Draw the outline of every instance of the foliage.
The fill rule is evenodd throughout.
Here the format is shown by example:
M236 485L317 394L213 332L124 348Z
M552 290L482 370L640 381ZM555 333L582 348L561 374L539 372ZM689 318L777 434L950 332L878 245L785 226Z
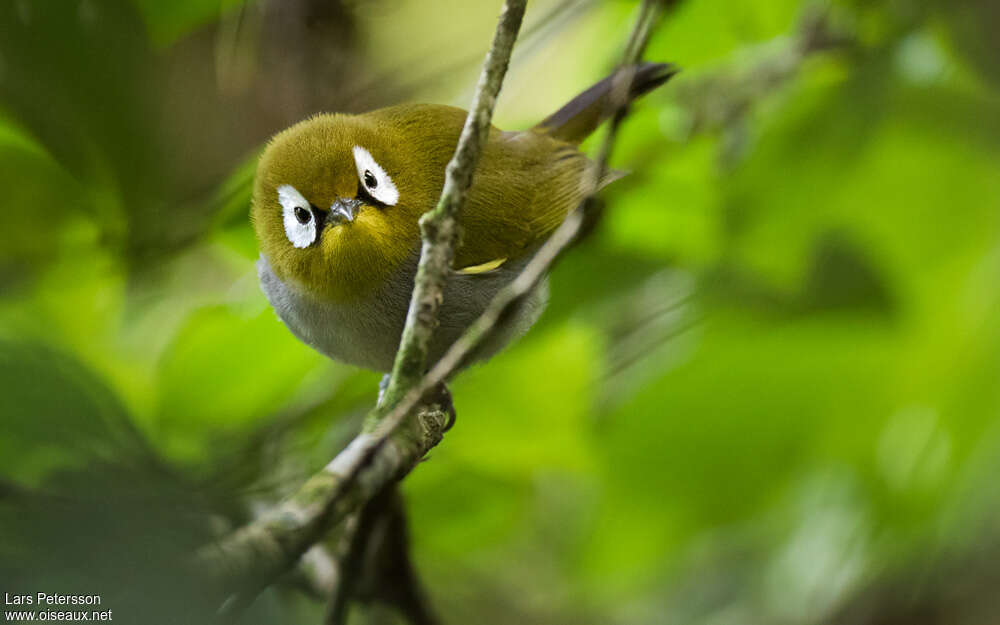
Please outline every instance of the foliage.
M459 420L442 445L404 482L419 568L448 622L510 623L824 622L874 593L916 595L929 604L948 591L948 575L918 586L908 570L961 570L964 557L996 541L1000 339L1000 78L996 73L998 10L987 0L810 3L754 0L735 5L686 0L654 35L647 58L677 62L685 73L635 107L613 158L633 174L607 190L607 209L593 237L563 260L553 274L551 307L528 337L451 385ZM274 316L256 285L255 244L245 216L254 155L267 136L313 110L359 110L406 98L463 104L493 24L492 3L340 2L238 3L101 0L41 4L22 0L0 4L0 226L0 577L15 591L103 592L136 622L172 622L178 596L197 597L173 559L286 492L335 453L373 402L379 376L327 361L296 341ZM551 1L533 4L497 114L499 127L526 127L605 73L618 57L635 3ZM261 598L248 618L262 622L319 622L322 607L283 587ZM838 42L804 56L798 44L818 10Z

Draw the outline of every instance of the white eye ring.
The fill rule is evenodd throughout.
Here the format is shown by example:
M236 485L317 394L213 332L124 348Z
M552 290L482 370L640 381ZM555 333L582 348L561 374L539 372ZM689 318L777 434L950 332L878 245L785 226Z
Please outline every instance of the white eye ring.
M316 220L309 203L293 186L285 184L277 187L278 199L282 207L284 228L287 238L295 248L306 248L316 240ZM304 222L299 219L307 213L308 217Z
M353 154L359 179L368 194L385 205L392 206L398 202L399 192L390 177L365 148L354 145Z

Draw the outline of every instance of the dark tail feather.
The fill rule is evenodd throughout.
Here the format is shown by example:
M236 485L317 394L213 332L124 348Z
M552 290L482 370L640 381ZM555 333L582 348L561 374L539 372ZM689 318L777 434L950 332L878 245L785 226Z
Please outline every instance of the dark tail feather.
M589 88L537 125L535 129L567 142L577 144L593 132L611 113L610 99L614 73ZM672 64L654 63L643 63L636 66L629 98L630 102L665 83L680 70Z

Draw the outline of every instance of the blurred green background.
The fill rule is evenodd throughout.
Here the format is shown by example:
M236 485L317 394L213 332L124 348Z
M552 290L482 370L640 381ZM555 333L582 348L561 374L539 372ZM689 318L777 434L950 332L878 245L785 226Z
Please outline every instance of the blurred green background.
M459 422L405 483L416 564L445 622L620 624L1000 623L1000 256L1000 9L993 0L682 1L654 33L646 58L679 63L685 72L635 107L616 148L613 165L634 173L606 191L607 210L595 233L556 267L550 308L527 338L451 384ZM256 245L246 216L256 155L269 135L316 111L359 111L406 100L467 105L501 2L445 0L4 0L0 10L0 592L97 592L126 624L210 621L215 604L198 580L178 572L179 558L282 496L342 448L375 398L378 375L329 362L294 339L267 305L255 278ZM527 128L609 71L621 53L637 4L623 1L535 0L530 6L495 121L502 128ZM245 623L320 623L324 606L284 583L269 590L248 612ZM356 622L393 617L375 610L358 612Z

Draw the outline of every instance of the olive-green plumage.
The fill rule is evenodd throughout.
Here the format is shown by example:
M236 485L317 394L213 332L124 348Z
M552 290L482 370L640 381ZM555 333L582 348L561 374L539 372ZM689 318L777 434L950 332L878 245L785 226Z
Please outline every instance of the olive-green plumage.
M438 105L400 105L357 115L322 113L275 135L260 159L253 194L252 218L261 248L261 283L279 314L296 334L328 355L378 369L391 367L391 349L398 341L420 245L418 218L435 205L443 187L445 166L453 154L467 113L459 108ZM593 164L575 147L603 118L612 83L605 79L534 128L523 132L504 132L492 127L483 149L466 205L459 216L463 235L455 256L455 270L472 267L480 275L462 275L455 303L471 310L449 308L447 291L441 317L454 313L461 323L442 318L442 326L457 328L476 316L481 307L476 290L488 297L507 281L488 274L504 274L519 266L585 196ZM632 98L665 82L676 71L667 65L648 64L637 67ZM328 322L339 328L317 328ZM342 350L338 342L354 342Z

